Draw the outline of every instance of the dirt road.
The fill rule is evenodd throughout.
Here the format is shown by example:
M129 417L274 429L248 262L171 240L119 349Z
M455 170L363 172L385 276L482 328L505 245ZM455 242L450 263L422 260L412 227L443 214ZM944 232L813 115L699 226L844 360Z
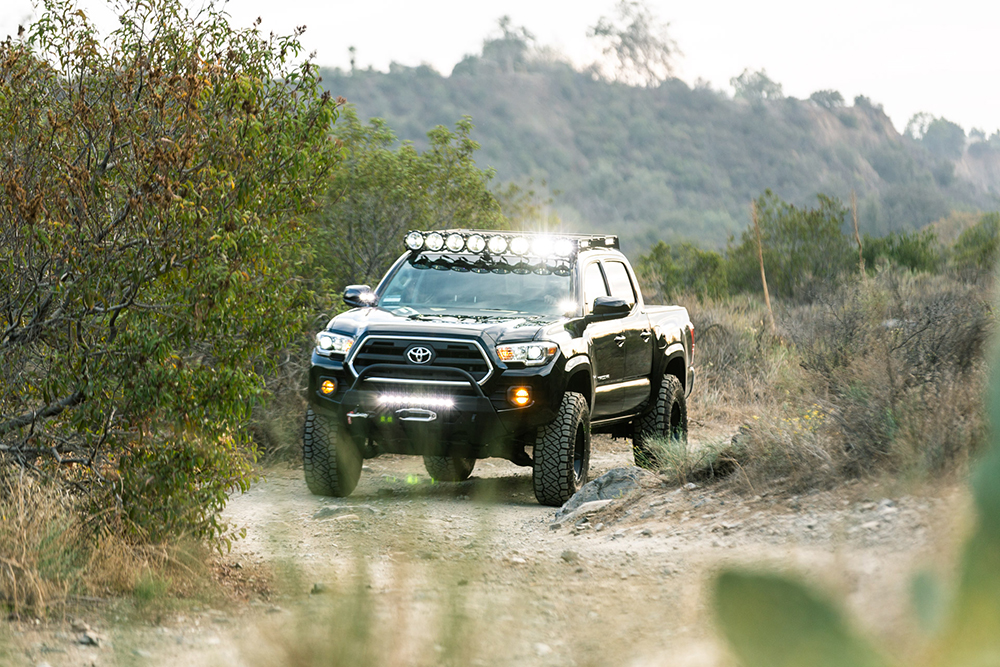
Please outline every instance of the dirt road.
M198 607L164 617L147 626L105 627L103 647L76 646L72 630L25 631L16 640L28 664L229 665L320 664L313 655L334 653L340 657L324 664L616 665L731 665L715 634L709 605L711 574L724 565L762 565L794 571L844 601L860 627L901 657L916 649L907 598L911 576L921 567L939 568L951 561L966 497L955 484L919 496L897 495L872 483L801 495L754 493L733 483L690 489L657 481L634 498L617 501L582 525L552 525L554 510L534 503L528 469L493 460L479 462L472 480L459 484L431 484L419 458L387 456L367 461L358 490L347 500L311 497L297 468L271 469L266 480L231 502L226 516L247 529L247 536L225 560L226 567L250 574L273 568L281 582L272 596L230 609ZM632 463L628 444L597 437L591 476Z

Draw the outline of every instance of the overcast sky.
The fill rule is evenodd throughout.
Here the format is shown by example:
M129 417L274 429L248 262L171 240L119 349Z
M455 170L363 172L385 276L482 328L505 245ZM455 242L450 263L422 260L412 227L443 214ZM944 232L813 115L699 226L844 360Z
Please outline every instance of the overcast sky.
M763 69L792 96L802 98L819 89L838 89L848 101L861 93L882 104L900 131L912 114L923 111L955 121L968 130L976 126L990 134L1000 128L1000 55L997 50L1000 4L994 0L912 0L906 4L888 0L840 0L824 3L789 0L675 2L652 0L648 3L669 28L684 55L677 61L677 74L690 84L701 77L715 88L730 91L729 79L747 68ZM496 0L487 3L470 0L371 0L349 2L310 0L233 0L226 5L238 25L248 24L260 15L264 29L288 33L296 24L308 26L304 42L320 64L347 67L349 46L356 46L358 66L385 70L393 60L405 65L429 64L446 75L464 54L479 52L484 36L496 32L496 19L505 14L534 34L540 44L554 47L579 66L593 62L600 54L586 37L587 28L613 11L614 0ZM32 0L0 0L0 36L11 33L32 14ZM94 15L107 14L103 0L80 0L80 6Z

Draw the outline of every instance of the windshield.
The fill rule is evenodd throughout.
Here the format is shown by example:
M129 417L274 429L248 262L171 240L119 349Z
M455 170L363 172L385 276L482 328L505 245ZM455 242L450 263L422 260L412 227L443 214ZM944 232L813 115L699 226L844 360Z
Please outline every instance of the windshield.
M560 316L576 309L572 289L572 276L568 265L542 267L518 264L516 260L485 263L480 256L448 256L421 254L407 258L384 287L379 298L379 307L401 315L540 316Z

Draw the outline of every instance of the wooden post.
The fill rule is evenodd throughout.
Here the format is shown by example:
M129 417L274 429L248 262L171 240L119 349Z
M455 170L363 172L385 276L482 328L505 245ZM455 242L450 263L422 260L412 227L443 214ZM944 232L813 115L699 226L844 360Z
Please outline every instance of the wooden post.
M865 264L863 256L863 251L861 238L859 233L857 209L857 202L855 190L852 190L851 195L851 205L853 222L856 242L857 242L859 255L859 266L861 275L863 279L866 278Z
M768 312L770 326L772 333L776 333L776 326L770 301L765 272L762 249L762 239L758 219L758 211L756 201L752 199L751 204L751 213L755 231L758 248L758 252L765 302Z

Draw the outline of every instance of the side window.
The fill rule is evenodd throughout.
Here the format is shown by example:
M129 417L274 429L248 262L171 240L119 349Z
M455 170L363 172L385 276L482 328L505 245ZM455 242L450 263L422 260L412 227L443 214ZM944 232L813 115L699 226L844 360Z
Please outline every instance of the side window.
M608 296L608 293L603 276L598 263L594 262L586 267L584 275L584 296L585 312L588 313L592 310L594 299L600 296Z
M611 291L611 296L623 299L628 302L630 306L634 306L637 301L636 294L626 267L623 263L615 261L606 261L604 264L605 271Z

